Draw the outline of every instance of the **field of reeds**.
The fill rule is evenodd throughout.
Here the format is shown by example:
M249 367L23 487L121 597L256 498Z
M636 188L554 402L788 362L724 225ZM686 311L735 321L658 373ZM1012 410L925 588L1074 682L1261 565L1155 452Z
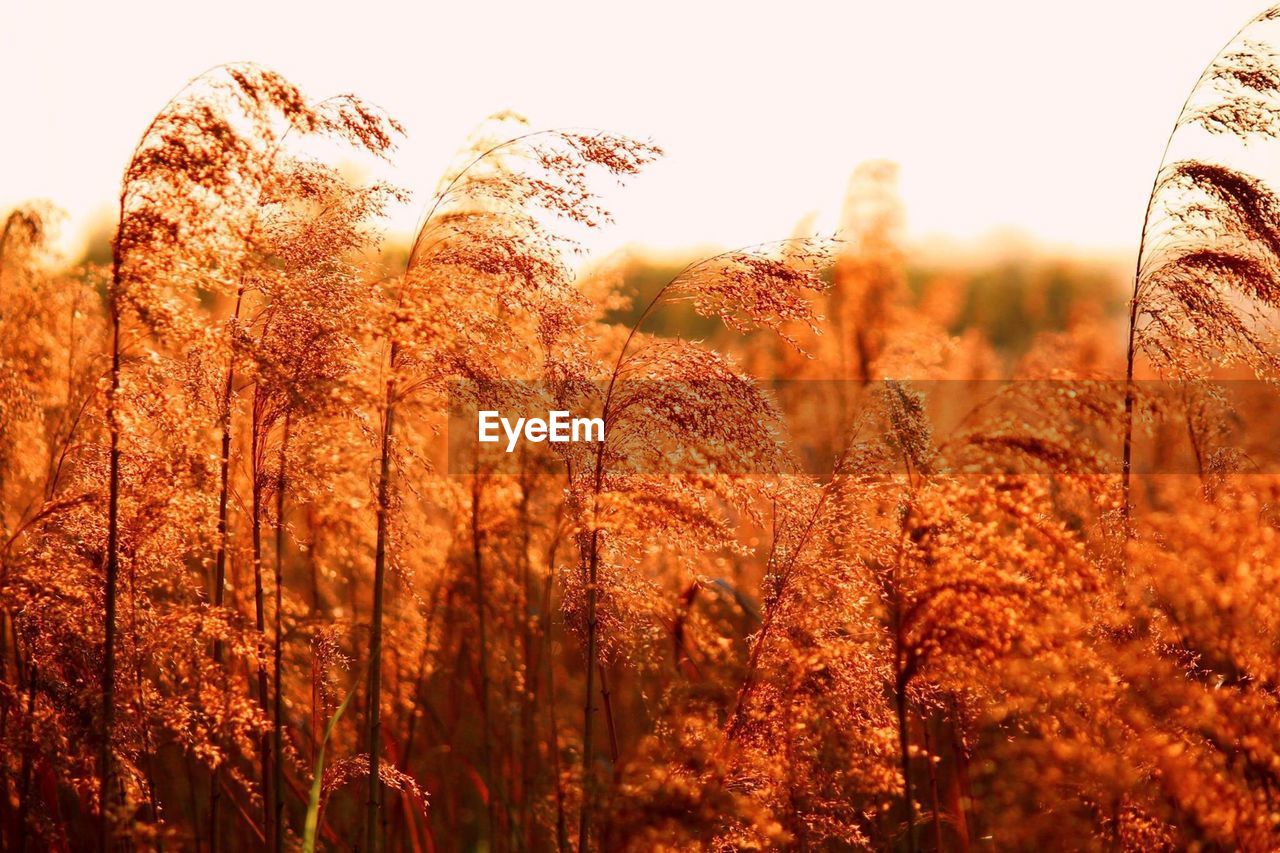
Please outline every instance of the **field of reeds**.
M351 158L390 162L413 141L394 118L356 96L314 98L265 67L226 64L189 81L153 118L124 167L109 245L78 260L58 251L56 208L37 202L4 212L0 251L0 848L10 850L1111 850L1280 848L1280 481L1272 426L1280 415L1280 194L1230 156L1280 135L1280 10L1254 20L1211 61L1171 129L1184 148L1214 152L1158 162L1134 271L1047 256L970 266L915 258L903 238L894 166L871 161L854 172L837 234L761 235L761 243L685 259L584 257L582 235L612 225L607 204L665 153L656 143L598 129L545 128L509 113L484 122L434 188L363 180ZM600 417L604 440L477 442L477 412ZM411 197L423 212L410 241L385 237L384 210Z

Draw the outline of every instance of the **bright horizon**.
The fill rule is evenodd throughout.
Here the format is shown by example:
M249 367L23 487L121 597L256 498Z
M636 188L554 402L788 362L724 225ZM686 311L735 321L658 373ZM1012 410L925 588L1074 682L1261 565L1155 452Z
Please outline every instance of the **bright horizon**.
M0 75L9 82L6 113L20 120L0 137L0 208L44 197L69 212L68 235L79 239L86 226L109 216L120 173L141 129L183 82L211 65L246 59L281 72L313 98L350 91L384 107L408 128L390 176L414 193L414 203L393 210L386 225L391 236L408 233L443 168L470 131L492 112L514 108L538 127L595 126L651 138L668 151L663 161L607 199L618 223L593 246L602 251L633 243L666 252L701 244L746 244L788 235L809 215L819 228L834 228L849 175L860 161L881 158L898 162L908 237L914 241L979 241L999 232L1021 235L1038 245L1094 253L1133 253L1153 170L1178 109L1201 69L1236 29L1263 7L1259 2L1084 2L1071 15L1051 16L1023 4L990 2L920 9L846 8L828 12L809 2L790 3L787 16L744 12L718 4L658 3L621 13L574 2L549 11L514 5L470 15L459 6L433 11L373 0L353 15L318 5L306 11L231 0L202 15L155 2L75 9L68 3L10 4L0 14Z

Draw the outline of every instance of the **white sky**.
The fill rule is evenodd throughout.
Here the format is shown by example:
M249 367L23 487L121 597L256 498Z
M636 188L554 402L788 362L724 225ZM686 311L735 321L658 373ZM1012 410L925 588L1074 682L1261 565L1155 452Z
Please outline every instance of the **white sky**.
M909 235L968 239L1011 227L1055 246L1132 251L1153 172L1175 114L1202 67L1241 24L1266 5L1258 0L1083 0L1071 4L1015 2L821 4L790 0L758 5L660 0L627 4L504 2L440 5L429 2L274 3L267 0L224 0L198 5L179 2L4 2L0 4L0 208L30 197L48 198L71 212L73 229L109 205L125 160L150 117L189 77L221 61L250 60L282 72L315 98L349 90L383 106L405 124L410 134L396 156L396 178L424 202L447 160L473 126L493 111L512 107L540 126L596 126L651 137L669 152L664 161L610 200L619 220L611 240L671 248L704 243L742 244L786 236L807 213L834 224L848 175L865 158L886 157L900 162ZM391 228L408 231L416 218L417 205L394 212Z

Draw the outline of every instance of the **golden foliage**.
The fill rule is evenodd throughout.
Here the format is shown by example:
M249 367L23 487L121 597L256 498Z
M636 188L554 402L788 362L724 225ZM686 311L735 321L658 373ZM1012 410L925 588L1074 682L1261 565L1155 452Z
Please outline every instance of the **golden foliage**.
M910 285L890 165L869 164L852 181L843 242L805 236L724 252L677 269L631 314L625 283L574 262L581 230L609 223L601 181L631 179L662 153L655 145L599 130L534 130L517 115L497 115L467 142L436 188L407 252L382 247L377 221L403 190L353 179L337 156L390 156L399 125L353 96L312 102L276 73L238 64L196 78L147 127L124 173L110 268L67 264L49 249L53 211L33 206L8 215L0 246L0 841L7 848L79 849L106 840L138 847L438 849L968 849L986 839L1007 848L1272 849L1280 842L1278 479L1261 465L1247 413L1271 414L1270 384L1215 385L1229 368L1276 379L1280 201L1260 177L1195 158L1164 169L1152 206L1162 212L1136 275L1129 351L1108 340L1098 308L1078 303L1066 328L1046 329L1021 353L957 324L949 279ZM1221 55L1179 125L1250 140L1275 135L1280 84L1269 48L1251 39ZM464 407L599 416L604 437L570 444L523 444L511 455L448 441L450 404ZM724 327L704 341L657 333L655 317L682 306ZM1189 469L1130 483L1133 447L1158 470ZM1134 367L1176 382L1139 388Z

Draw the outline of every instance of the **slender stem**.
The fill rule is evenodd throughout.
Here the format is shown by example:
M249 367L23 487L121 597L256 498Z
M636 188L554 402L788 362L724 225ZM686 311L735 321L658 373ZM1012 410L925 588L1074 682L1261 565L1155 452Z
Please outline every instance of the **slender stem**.
M271 718L267 665L265 663L266 651L265 596L262 567L262 527L263 493L262 448L266 438L261 434L263 427L261 413L262 400L260 396L254 401L251 432L251 485L252 505L251 509L252 561L254 577L255 624L257 630L259 651L257 669L258 701L264 717ZM267 847L273 847L272 803L273 799L271 763L271 733L265 730L259 737L259 745L264 831Z
M1251 25L1261 19L1257 15L1236 31L1203 69L1188 93L1166 140L1145 209L1135 265L1129 311L1127 335L1122 465L1122 509L1126 538L1131 537L1131 479L1133 416L1135 405L1134 374L1136 355L1136 329L1139 312L1143 264L1150 222L1165 166L1175 135L1183 125L1184 117L1193 98L1226 48L1236 41Z
M219 482L219 502L213 602L215 609L220 611L224 604L226 581L226 569L229 538L228 512L230 461L230 451L232 440L232 398L235 374L234 352L228 363L220 401L221 436ZM221 829L219 815L222 792L221 775L221 764L216 764L212 770L210 786L209 827L210 851L217 853L221 850ZM235 304L229 326L233 331L240 317L245 289L243 285L238 288ZM213 659L216 666L223 662L223 644L220 637L214 640Z
M282 663L283 628L282 613L283 567L285 548L286 465L291 428L291 411L287 409L279 451L276 491L275 543L275 585L274 630L272 759L273 777L273 798L272 809L275 827L274 848L277 853L282 853L284 846L283 754Z
M110 440L108 500L108 529L105 586L105 643L102 682L102 746L100 766L101 851L110 848L113 829L112 808L114 797L114 769L113 732L115 713L116 620L119 555L120 430L118 413L121 367L121 348L120 307L122 278L121 249L118 236L113 253L112 291L110 295L111 349L110 383L107 404L107 420ZM124 212L124 195L121 195L121 217Z
M395 398L395 384L394 375L397 362L398 346L393 342L390 355L391 375L386 382L377 503L377 523L373 601L371 624L370 659L368 690L368 742L370 771L365 820L365 850L369 853L376 853L378 844L379 812L381 805L381 786L379 773L380 751L380 700L383 605L390 496L391 453L394 430Z
M587 570L587 603L586 624L587 636L586 689L583 714L583 799L580 811L578 848L581 853L587 853L594 789L593 697L595 672L599 666L597 634L597 590L600 544L599 499L604 483L604 459L605 441L601 439L596 449L592 487L592 522L588 539ZM694 269L741 251L737 249L721 253L689 264L664 284L652 298L631 328L620 349L611 372L602 407L602 419L605 423L607 436L613 394L631 344L642 325L675 285Z
M898 730L901 766L903 777L903 800L909 853L914 853L918 848L915 832L915 807L912 791L912 772L910 756L910 741L907 691L915 668L908 647L905 622L903 615L901 572L906 545L905 540L910 512L903 514L902 531L904 542L900 540L890 579L890 596L892 627L894 642L894 696Z
M27 670L27 699L24 726L23 753L20 774L20 796L18 821L19 833L19 850L26 851L30 830L28 817L30 812L32 764L36 745L35 741L34 720L38 669L33 659ZM17 650L15 643L15 655Z
M583 800L580 808L578 850L585 853L588 848L594 789L593 697L595 672L599 666L597 636L597 588L600 541L600 529L598 525L599 496L603 488L604 476L604 440L597 447L592 485L592 524L590 532L587 559L587 602L586 625L587 634L586 681L583 716ZM708 259L688 266L665 284L650 301L630 330L618 354L611 372L602 409L602 419L608 424L613 393L631 343L643 323L675 283L691 269L712 259Z
M594 675L598 665L597 636L597 599L596 588L598 568L598 551L599 529L594 526L590 536L590 547L588 573L588 595L586 621L587 635L587 654L583 733L583 802L580 810L578 848L581 853L588 851L594 780L593 722L594 718Z
M475 603L477 615L477 636L479 673L480 679L479 698L482 734L481 738L486 777L485 782L489 789L488 806L489 842L491 847L497 847L497 791L502 783L495 776L490 733L490 678L487 637L487 604L483 565L483 535L480 525L481 511L480 504L483 493L483 484L477 460L473 478L470 522Z
M898 728L901 763L903 778L903 798L908 848L913 853L918 849L915 834L915 812L912 794L912 788L906 685L900 678L895 685L895 706Z
M520 496L518 506L520 541L517 557L521 594L521 657L525 679L520 698L520 770L518 796L520 831L518 835L520 849L530 849L533 845L532 797L535 777L536 719L536 705L539 676L534 643L535 611L531 560L529 556L532 537L530 507L532 475L530 471L527 448L522 444L520 456Z
M929 784L932 809L932 826L936 851L944 851L941 818L940 798L938 788L937 768L935 760L935 747L930 732L930 720L924 718L922 727L923 733L927 776Z
M609 686L606 668L602 662L598 667L598 672L601 684L601 694L605 713L606 727L609 739L610 749L610 758L614 768L615 777L618 771L619 757L618 739L615 725L612 702L612 694Z
M8 611L0 606L0 682L7 685L12 683L17 687L13 698L6 694L0 698L0 743L7 742L10 708L22 691L20 672L15 672L11 678L8 669ZM11 805L10 796L10 781L6 773L0 781L0 837L6 837L2 834L9 832L12 825L10 814ZM5 570L0 563L0 580L5 576Z
M954 791L954 816L956 820L959 847L960 853L967 853L970 849L970 835L977 829L969 810L969 805L972 800L968 773L969 757L964 748L959 730L959 714L953 701L951 712L952 725L950 735L954 764L951 784Z
M226 325L231 332L226 372L220 400L221 436L218 533L215 558L214 606L219 609L223 605L228 545L228 507L230 460L230 450L232 439L232 400L236 367L236 345L235 336L248 284L249 258L257 231L261 223L260 208L261 192L259 202L241 241L243 251L239 266L239 278L233 312ZM211 777L210 816L210 851L216 853L222 848L218 815L221 796L221 765L214 767ZM283 142L292 129L292 124L273 144L267 164L266 175L272 173ZM215 638L213 653L215 665L222 662L222 641Z

